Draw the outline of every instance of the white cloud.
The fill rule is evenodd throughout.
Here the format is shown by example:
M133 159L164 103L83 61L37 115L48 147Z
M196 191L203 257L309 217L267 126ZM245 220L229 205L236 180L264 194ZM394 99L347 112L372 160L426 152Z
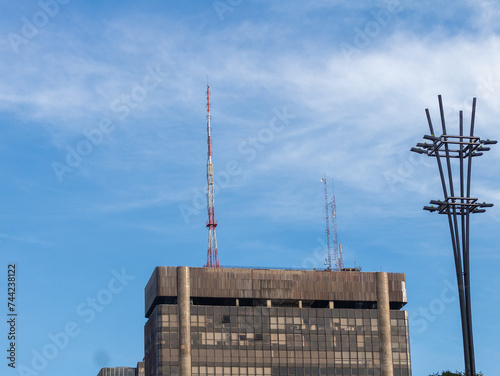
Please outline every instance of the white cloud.
M57 139L56 144L62 149L83 130L95 127L100 118L110 115L109 107L112 102L141 82L148 64L158 64L169 74L164 84L147 98L119 128L133 140L139 133L165 126L172 122L187 123L183 131L197 136L205 130L192 127L193 122L204 121L204 82L208 73L216 88L214 108L216 142L220 145L217 157L222 161L235 157L244 164L244 157L237 154L238 144L267 126L274 109L285 107L297 117L258 154L256 160L244 166L245 181L264 179L278 171L291 179L298 175L307 182L325 172L355 189L376 193L382 202L395 194L389 188L385 173L395 171L409 158L409 150L427 130L424 108L430 108L435 127L439 126L437 94L443 95L449 128L456 126L459 109L463 108L468 116L472 96L478 96L477 132L492 138L500 138L496 122L498 111L496 104L500 98L500 78L495 68L500 60L500 39L492 33L479 39L465 35L445 38L430 34L424 37L401 31L379 37L348 61L337 46L331 49L306 34L302 43L310 43L315 55L304 55L290 47L294 41L286 41L286 33L274 31L272 23L262 30L257 23L244 22L230 34L223 28L204 35L184 27L171 35L177 24L168 22L164 30L158 28L160 17L147 24L139 17L110 21L102 27L104 39L95 47L67 34L54 35L26 52L9 72L0 89L3 109L19 113L22 117L46 124ZM165 160L181 158L194 166L197 162L185 148L201 151L205 143L171 145L165 152L154 131L149 138L141 138L141 146L155 155L165 155ZM417 165L398 187L396 194L412 191L427 196L430 186L420 178L426 174ZM117 131L110 146L118 144L123 136ZM58 48L61 42L78 48ZM5 72L12 56L1 67ZM120 152L134 152L117 146ZM105 46L115 55L110 58ZM259 43L266 40L264 49Z

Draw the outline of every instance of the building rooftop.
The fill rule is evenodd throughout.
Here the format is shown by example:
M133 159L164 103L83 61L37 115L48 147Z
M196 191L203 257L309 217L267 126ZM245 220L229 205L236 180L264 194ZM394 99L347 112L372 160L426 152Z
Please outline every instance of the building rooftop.
M376 272L342 271L289 270L267 269L215 268L190 267L190 295L193 305L214 305L267 306L269 299L273 306L287 306L291 307L300 305L315 308L325 308L331 301L336 308L376 309L377 296L376 285ZM148 318L157 304L177 304L177 267L156 267L145 289L145 314ZM400 309L407 303L405 274L401 273L388 273L390 309Z

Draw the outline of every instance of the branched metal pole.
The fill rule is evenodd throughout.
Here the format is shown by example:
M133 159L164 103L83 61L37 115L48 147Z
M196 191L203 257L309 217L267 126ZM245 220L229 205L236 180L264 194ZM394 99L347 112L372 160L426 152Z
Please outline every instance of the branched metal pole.
M475 363L472 324L470 283L469 241L470 217L470 213L484 213L487 206L492 208L493 204L479 203L477 198L470 197L472 157L480 156L491 148L482 145L496 144L498 141L482 140L474 135L474 129L476 105L476 98L473 99L470 136L464 136L463 123L463 111L459 112L459 136L448 134L445 121L442 99L439 94L438 99L443 134L439 138L435 135L429 111L425 109L430 132L430 136L425 134L424 139L432 141L432 143L417 143L417 148L410 149L420 154L425 154L436 158L444 196L444 201L436 200L430 200L431 206L424 206L424 210L447 215L452 244L459 296L466 376L475 376ZM459 159L459 174L460 196L455 196L453 172L451 160L455 158ZM446 158L446 178L441 158ZM467 159L467 175L464 171L464 159ZM460 218L460 226L459 228L458 214Z

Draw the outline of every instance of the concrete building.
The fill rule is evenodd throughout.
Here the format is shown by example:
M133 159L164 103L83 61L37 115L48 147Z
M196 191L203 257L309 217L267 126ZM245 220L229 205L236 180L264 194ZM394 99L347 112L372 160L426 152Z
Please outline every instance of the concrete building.
M145 376L179 375L184 376L219 376L223 375L252 376L364 375L377 376L411 376L407 311L401 310L407 301L404 274L396 273L345 271L337 272L317 271L170 267L156 267L145 289Z
M144 362L137 362L137 368L129 367L107 367L101 369L97 376L145 376L144 369Z

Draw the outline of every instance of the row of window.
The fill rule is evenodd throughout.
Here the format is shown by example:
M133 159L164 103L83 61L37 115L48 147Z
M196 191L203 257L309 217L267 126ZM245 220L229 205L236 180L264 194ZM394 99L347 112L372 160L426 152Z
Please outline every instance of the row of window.
M212 364L223 363L227 364L234 363L238 364L247 363L264 365L273 363L314 364L340 364L363 365L371 367L378 367L380 360L380 352L344 351L288 351L284 350L260 351L237 351L239 352L200 350L192 350L191 355L193 362ZM164 363L176 362L180 359L178 350L159 350L159 359ZM396 365L402 364L403 365L409 364L409 353L395 353L393 355L393 363Z
M364 309L338 308L331 309L327 308L310 309L312 308L294 308L276 307L272 308L260 307L235 307L205 306L190 306L191 315L212 315L251 316L274 317L282 316L285 317L301 317L313 319L318 318L378 318L378 310ZM159 314L170 313L177 313L178 308L177 305L172 305L160 304L154 308L159 311ZM391 310L391 318L404 318L406 311L395 310Z
M322 367L318 366L304 367L285 366L265 367L248 367L226 366L213 367L209 366L192 366L192 376L286 376L307 376L311 375L320 376L381 376L381 368L351 367ZM179 375L179 366L159 367L163 375ZM408 368L404 368L394 367L394 376L409 376L410 372Z

